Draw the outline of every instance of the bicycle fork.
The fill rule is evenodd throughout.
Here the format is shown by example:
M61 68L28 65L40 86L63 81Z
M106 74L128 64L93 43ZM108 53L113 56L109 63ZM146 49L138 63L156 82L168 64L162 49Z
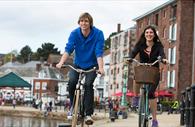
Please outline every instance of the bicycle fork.
M149 101L149 96L148 98L149 92L149 87L150 86L146 85L144 87L145 91L144 89L145 99L145 117L144 115L145 119L145 127L148 127L149 125L149 120L151 120L150 114Z

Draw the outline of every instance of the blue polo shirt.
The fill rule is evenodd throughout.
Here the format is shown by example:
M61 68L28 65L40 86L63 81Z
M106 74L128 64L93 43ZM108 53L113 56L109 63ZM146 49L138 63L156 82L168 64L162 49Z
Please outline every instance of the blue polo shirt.
M86 39L83 35L82 35L80 27L77 28L71 32L70 36L69 36L67 44L66 42L65 53L66 51L69 55L74 52L74 64L78 66L83 69L92 68L90 67L97 66L97 59L98 57L102 57L103 55L104 41L104 37L103 32L95 27L92 27L90 33Z

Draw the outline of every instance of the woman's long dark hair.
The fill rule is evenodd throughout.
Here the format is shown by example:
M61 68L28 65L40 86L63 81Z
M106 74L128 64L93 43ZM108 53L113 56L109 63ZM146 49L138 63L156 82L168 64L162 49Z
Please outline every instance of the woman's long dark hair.
M152 26L150 25L146 27L140 37L140 38L136 44L136 46L144 48L148 46L146 44L145 31L148 29L152 29L152 30L154 33L154 38L153 39L154 45L159 44L163 46L157 34L156 29Z

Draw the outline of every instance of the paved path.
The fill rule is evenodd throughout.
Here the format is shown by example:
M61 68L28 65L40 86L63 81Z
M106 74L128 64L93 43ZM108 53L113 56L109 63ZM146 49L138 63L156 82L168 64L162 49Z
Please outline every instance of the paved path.
M126 119L116 119L116 121L114 122L110 122L110 120L108 118L104 120L96 121L95 122L93 126L89 126L92 127L138 127L138 115L136 114L130 113L128 118ZM159 127L181 127L179 126L180 124L180 114L173 114L167 115L166 111L165 113L162 114L157 116L159 121Z

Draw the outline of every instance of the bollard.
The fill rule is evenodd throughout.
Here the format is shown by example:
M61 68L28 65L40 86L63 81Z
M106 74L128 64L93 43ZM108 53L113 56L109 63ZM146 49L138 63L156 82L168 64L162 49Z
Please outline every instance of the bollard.
M180 124L182 127L185 123L185 119L184 121L185 117L184 118L185 110L185 91L183 91L185 90L181 91L181 95L180 106Z
M194 118L195 112L195 99L194 101L195 97L195 84L191 86L191 96L190 109L190 127L194 127L195 125L195 116Z
M190 109L189 111L190 107L190 87L188 87L186 88L185 97L185 124L186 126L184 127L190 127L190 117L189 119L190 115Z

